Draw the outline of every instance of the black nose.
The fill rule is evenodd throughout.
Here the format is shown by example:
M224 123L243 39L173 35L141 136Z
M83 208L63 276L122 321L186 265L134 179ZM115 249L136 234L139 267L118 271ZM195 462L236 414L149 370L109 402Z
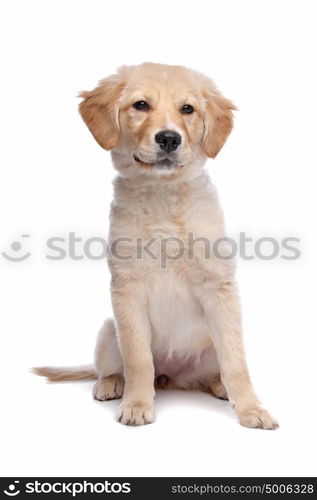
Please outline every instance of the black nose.
M182 140L180 134L176 133L178 132L167 130L165 130L160 132L155 135L155 141L159 144L160 148L168 153L172 152L172 151L176 150L181 143Z

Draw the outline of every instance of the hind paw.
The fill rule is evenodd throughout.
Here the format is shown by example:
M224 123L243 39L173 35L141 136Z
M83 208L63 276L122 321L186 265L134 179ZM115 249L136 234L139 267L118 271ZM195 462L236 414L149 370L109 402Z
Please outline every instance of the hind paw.
M211 390L213 395L219 399L228 400L228 396L225 388L223 384L220 380L215 380L217 381L213 381L210 385Z
M93 389L93 395L96 400L102 401L121 398L123 393L124 387L124 381L122 376L117 375L110 376L98 379Z

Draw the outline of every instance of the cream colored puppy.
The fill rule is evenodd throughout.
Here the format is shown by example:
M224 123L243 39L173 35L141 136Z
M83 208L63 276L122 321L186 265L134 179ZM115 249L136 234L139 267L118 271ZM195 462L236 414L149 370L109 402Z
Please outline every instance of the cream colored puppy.
M96 350L95 367L69 368L37 368L36 372L53 380L89 378L99 378L93 390L98 401L122 397L117 419L127 425L140 425L154 422L155 386L203 390L230 401L242 425L274 430L278 424L260 404L250 381L243 348L239 296L234 277L234 264L223 249L223 256L210 250L225 235L223 217L215 189L203 167L207 157L215 157L227 139L233 124L233 104L222 96L209 78L183 67L146 63L138 66L122 67L117 73L103 80L93 91L81 93L80 113L97 142L104 148L112 151L113 163L119 174L114 183L114 198L111 209L109 242L111 250L108 261L112 276L111 293L115 319L106 321L99 334Z

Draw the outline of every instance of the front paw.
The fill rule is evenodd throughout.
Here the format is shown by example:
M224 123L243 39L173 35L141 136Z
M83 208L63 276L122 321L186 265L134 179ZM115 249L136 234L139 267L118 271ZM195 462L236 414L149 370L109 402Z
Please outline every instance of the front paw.
M153 403L142 401L123 401L119 407L117 416L117 420L123 424L127 425L136 426L152 423L155 421L155 416L154 412Z
M256 428L269 430L273 430L279 427L278 422L270 415L268 411L257 405L241 409L236 407L235 409L240 422L243 426L251 428Z

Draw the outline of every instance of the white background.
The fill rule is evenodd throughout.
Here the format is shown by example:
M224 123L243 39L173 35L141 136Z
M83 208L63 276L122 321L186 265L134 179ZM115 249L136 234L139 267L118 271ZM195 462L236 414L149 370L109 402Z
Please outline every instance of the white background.
M316 222L316 99L315 48L317 44L314 1L180 0L152 2L138 0L111 2L94 0L42 1L1 2L1 167L0 200L1 226L0 251L15 256L20 254L9 249L13 241L23 242L21 253L31 251L31 257L17 264L0 255L1 289L1 475L66 476L180 475L213 476L317 475L313 454L316 447ZM96 333L103 319L111 314L108 272L104 260L52 261L46 259L45 239L74 231L83 238L106 235L108 207L111 200L113 171L110 158L94 141L78 115L76 92L90 88L120 65L145 61L182 64L207 73L239 108L234 131L220 155L206 166L219 190L230 235L244 231L255 238L266 235L280 239L286 236L299 236L302 256L298 261L240 261L238 275L243 303L246 351L253 380L260 397L279 420L281 428L274 432L241 428L228 404L200 393L160 392L156 399L157 423L141 428L127 428L114 421L118 402L95 403L91 396L92 382L49 384L27 372L32 365L77 364L91 362Z

